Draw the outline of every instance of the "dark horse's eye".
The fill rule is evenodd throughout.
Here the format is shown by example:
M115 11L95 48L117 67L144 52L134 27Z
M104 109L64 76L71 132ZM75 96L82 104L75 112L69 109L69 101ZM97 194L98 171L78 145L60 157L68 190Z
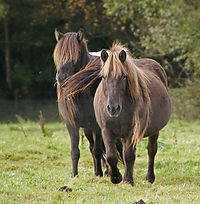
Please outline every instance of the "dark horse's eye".
M127 79L127 75L124 74L122 77L125 81Z

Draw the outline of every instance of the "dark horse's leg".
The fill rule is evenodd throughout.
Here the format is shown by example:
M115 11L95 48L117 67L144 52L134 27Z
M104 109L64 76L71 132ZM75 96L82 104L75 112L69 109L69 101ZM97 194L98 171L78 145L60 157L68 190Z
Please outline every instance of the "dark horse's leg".
M71 155L73 171L73 175L74 177L78 175L78 162L80 157L79 142L79 128L77 128L71 125L67 124L67 128L70 136L71 142Z
M118 168L117 167L118 157L117 157L115 136L112 134L111 133L111 132L104 128L103 130L102 128L102 134L104 143L106 150L106 159L108 164L108 168L109 168L108 172L111 178L111 182L115 184L117 184L121 182L122 181L122 177L120 173Z
M103 176L102 168L101 166L102 150L102 137L100 131L99 133L95 132L93 132L93 136L94 144L93 153L96 166L97 169L96 170L95 175L98 176Z
M132 185L133 185L134 181L133 180L133 170L135 159L135 153L136 149L135 145L133 148L132 142L132 138L130 137L126 138L128 139L122 139L124 149L123 150L123 155L125 166L125 170L124 177L123 181Z
M94 165L95 175L98 176L103 176L102 168L101 167L101 163L102 151L101 147L102 139L100 134L100 137L98 137L95 133L90 130L86 129L84 129L84 131L85 135L89 142L90 146L90 151L93 157Z
M149 136L148 141L148 147L147 145L149 159L148 170L146 177L147 181L151 183L153 183L155 181L154 166L154 162L155 156L157 152L157 141L159 134L159 132L153 135Z

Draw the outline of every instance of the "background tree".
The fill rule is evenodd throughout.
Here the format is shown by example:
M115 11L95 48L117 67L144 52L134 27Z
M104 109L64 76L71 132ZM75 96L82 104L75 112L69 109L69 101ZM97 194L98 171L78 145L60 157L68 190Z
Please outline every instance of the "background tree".
M102 1L92 2L94 1L75 0L71 1L65 0L54 0L50 1L46 0L38 0L34 1L22 0L15 1L7 0L1 2L1 8L6 5L6 9L1 9L2 13L0 21L0 27L3 32L0 36L1 45L0 49L1 57L0 71L1 75L1 98L28 98L32 99L37 98L49 98L56 97L56 92L53 88L55 81L55 69L52 57L53 50L56 43L54 35L54 30L57 26L63 33L72 31L77 32L81 26L85 31L85 35L89 42L89 50L94 51L99 50L104 47L108 47L109 38L110 32L107 32L106 26L109 26L108 21L109 17L106 17Z
M164 1L156 0L136 0L132 1L124 0L104 0L104 5L107 9L107 14L111 16L114 21L120 26L121 31L125 37L124 41L129 43L131 49L142 57L148 57L153 58L160 62L166 69L169 79L170 85L173 87L178 85L182 86L184 84L185 78L195 77L200 74L199 67L200 43L199 39L200 21L200 2L197 0L194 1L182 0L175 1L171 0L162 0Z
M0 7L0 46L0 98L8 99L29 98L27 99L46 98L56 98L56 92L54 87L55 79L55 69L52 57L53 50L56 43L53 30L57 27L62 32L77 32L81 26L84 30L90 51L98 51L104 48L109 48L113 42L117 40L128 45L131 51L137 57L147 57L154 58L164 66L169 77L170 86L184 85L185 78L189 79L199 76L200 34L199 36L200 22L200 2L197 0L192 1L184 0L178 0L174 1L170 0L136 0L132 1L128 0L103 0L99 1L85 0L37 0L33 1L25 0L0 0Z

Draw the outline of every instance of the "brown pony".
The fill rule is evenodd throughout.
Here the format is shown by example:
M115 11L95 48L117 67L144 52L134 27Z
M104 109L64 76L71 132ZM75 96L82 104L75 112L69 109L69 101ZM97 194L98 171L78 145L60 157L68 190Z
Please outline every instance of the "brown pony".
M171 105L170 98L167 86L167 81L164 69L156 62L150 59L145 59L137 60L132 58L129 54L127 48L119 44L114 44L109 52L102 50L101 54L102 66L99 74L103 78L96 91L94 99L94 107L96 119L101 129L102 135L106 150L106 158L109 168L109 173L112 183L116 184L122 182L122 177L117 166L118 161L116 151L115 142L117 138L121 138L123 145L123 154L125 166L125 171L123 181L133 185L133 169L135 158L136 144L144 137L148 137L148 149L149 161L148 170L146 178L150 183L153 183L155 179L154 168L154 160L157 150L157 141L160 130L168 123L171 113Z
M55 34L57 41L54 52L54 60L57 70L56 79L57 77L57 90L59 111L61 115L65 121L70 137L71 141L71 154L73 170L73 176L76 176L78 173L78 163L80 155L79 144L79 130L81 126L84 130L85 135L90 143L90 150L93 157L94 164L95 174L101 176L103 175L101 164L102 153L105 148L102 141L101 131L96 121L94 113L93 105L93 101L94 93L97 87L97 85L94 86L94 84L81 93L77 97L67 98L66 100L65 94L70 94L72 97L72 92L76 91L78 83L73 83L72 76L85 67L88 62L94 66L98 67L98 71L100 68L100 58L93 56L89 54L86 41L83 37L83 30L81 29L76 33L69 33L63 34L55 28ZM118 142L118 150L122 152L122 144ZM99 83L100 79L95 82ZM78 109L74 109L75 106Z

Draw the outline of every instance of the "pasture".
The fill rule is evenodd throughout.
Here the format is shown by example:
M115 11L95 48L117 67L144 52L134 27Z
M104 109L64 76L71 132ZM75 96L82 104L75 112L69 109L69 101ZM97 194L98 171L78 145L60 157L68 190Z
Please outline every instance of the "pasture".
M155 159L155 169L156 179L153 185L146 182L145 178L147 170L147 152L146 148L147 142L145 138L137 147L136 156L136 160L134 168L134 187L121 183L116 185L112 184L108 177L98 177L94 176L93 164L92 157L89 151L88 142L84 136L80 143L81 155L79 165L79 176L76 178L72 178L72 169L70 153L70 141L68 133L64 123L60 122L54 123L47 123L45 127L47 134L43 135L39 123L28 120L22 123L24 133L19 123L0 124L0 185L0 203L82 203L103 203L105 204L116 203L130 204L141 199L148 203L153 202L153 204L183 203L200 203L200 121L188 122L172 118L168 125L160 132L160 136L158 140L158 152ZM58 191L59 187L66 185L72 189L70 193ZM118 165L121 173L124 173L124 169L123 164L119 162Z

